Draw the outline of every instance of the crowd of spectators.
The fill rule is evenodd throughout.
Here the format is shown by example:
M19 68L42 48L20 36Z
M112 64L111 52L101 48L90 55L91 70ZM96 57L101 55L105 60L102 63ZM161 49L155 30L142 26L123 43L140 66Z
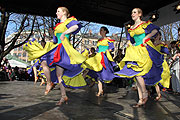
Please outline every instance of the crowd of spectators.
M4 57L1 63L0 74L0 80L3 81L15 81L13 80L25 81L30 80L30 77L27 73L26 68L21 68L17 67L17 66L13 68L8 61L9 60Z

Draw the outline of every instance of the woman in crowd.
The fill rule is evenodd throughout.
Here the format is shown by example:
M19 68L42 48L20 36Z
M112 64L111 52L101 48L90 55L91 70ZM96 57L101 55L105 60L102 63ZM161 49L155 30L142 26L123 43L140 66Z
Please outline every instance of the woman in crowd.
M115 74L119 75L120 77L135 78L137 82L137 86L139 98L139 100L137 104L132 107L139 107L143 105L147 102L148 98L148 93L146 89L145 84L148 85L154 85L161 81L162 80L167 77L166 75L162 76L162 74L161 74L163 70L162 68L162 64L164 60L161 53L158 52L158 51L153 44L150 39L151 38L158 32L159 28L151 23L150 21L146 22L147 21L142 21L143 11L139 8L133 8L131 16L134 23L128 31L128 34L127 39L129 40L128 45L125 56L122 61L118 64L120 68L120 71L116 72ZM163 87L169 87L169 83L165 83Z
M171 44L171 55L170 64L172 79L171 77L172 88L174 93L180 95L180 39L179 41L180 35L180 27L178 30L178 40L176 41L172 41Z

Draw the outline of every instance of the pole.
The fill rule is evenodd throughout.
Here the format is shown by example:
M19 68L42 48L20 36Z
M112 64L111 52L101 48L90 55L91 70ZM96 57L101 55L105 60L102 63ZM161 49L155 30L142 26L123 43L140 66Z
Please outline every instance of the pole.
M120 44L122 40L123 28L122 26L120 38L118 46L118 50L120 48Z

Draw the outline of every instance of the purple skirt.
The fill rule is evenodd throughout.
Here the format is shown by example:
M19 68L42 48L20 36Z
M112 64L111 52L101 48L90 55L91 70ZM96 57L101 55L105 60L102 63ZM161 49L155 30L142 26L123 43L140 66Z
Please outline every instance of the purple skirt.
M62 44L62 46L59 52L60 52L60 57L61 57L59 61L54 63L51 65L49 65L53 62L54 58L54 53L56 52L58 47L56 47L41 57L41 59L46 60L48 65L48 66L52 67L57 65L58 66L62 67L64 70L63 76L64 75L69 77L73 77L77 75L83 71L83 67L82 69L81 64L72 64L70 63L70 59L68 55L63 46Z

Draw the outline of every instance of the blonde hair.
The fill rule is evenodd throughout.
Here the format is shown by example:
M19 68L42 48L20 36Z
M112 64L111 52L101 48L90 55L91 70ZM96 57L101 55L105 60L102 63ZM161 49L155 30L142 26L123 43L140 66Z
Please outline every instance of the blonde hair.
M59 7L57 8L61 8L63 12L66 12L66 16L69 17L70 17L70 15L69 10L65 7Z
M138 13L142 15L140 17L142 20L143 16L143 12L141 8L135 8L133 9L137 9Z

